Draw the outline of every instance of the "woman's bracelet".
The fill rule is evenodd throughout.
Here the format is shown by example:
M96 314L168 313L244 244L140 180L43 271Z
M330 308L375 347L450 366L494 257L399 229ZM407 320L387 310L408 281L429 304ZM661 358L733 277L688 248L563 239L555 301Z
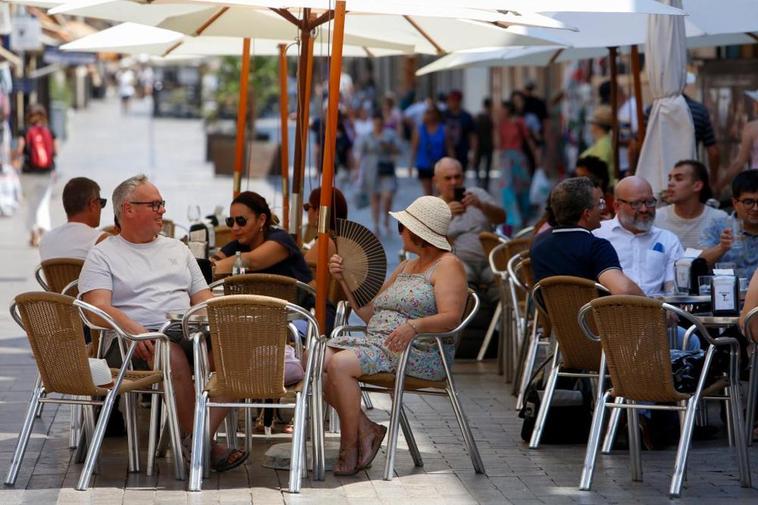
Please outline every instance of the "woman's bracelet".
M419 332L417 326L412 323L412 320L409 319L405 322L414 330L415 334L419 334Z

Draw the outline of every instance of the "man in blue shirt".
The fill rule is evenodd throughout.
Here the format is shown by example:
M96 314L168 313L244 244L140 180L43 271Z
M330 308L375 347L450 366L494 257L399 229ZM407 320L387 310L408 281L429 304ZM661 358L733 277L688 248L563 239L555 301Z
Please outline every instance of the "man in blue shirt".
M602 191L598 188L586 177L578 177L564 180L551 191L550 204L557 227L536 236L531 249L531 260L535 281L551 276L566 275L581 277L597 281L606 287L613 294L623 294L644 295L640 288L622 272L617 254L610 242L592 235L591 230L598 228L600 224L601 214L605 207Z
M758 267L758 170L747 170L737 175L732 183L732 201L735 211L732 215L713 220L710 225L703 230L700 241L700 246L703 250L701 255L712 267L716 263L735 263L737 276L750 279Z

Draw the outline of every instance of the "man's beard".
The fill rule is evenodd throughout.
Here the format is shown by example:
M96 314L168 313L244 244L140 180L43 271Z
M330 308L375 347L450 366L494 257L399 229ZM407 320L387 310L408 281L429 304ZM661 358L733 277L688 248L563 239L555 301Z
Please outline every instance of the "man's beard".
M632 228L637 230L640 232L646 232L650 231L653 226L654 222L654 217L652 214L649 219L639 218L630 218L623 215L619 213L619 220L625 228Z

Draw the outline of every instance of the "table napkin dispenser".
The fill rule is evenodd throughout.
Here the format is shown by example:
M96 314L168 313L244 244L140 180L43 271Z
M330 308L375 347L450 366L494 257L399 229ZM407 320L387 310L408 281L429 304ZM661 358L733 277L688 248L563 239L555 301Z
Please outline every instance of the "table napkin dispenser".
M739 315L739 287L738 278L733 275L720 275L716 274L711 281L711 299L713 314L715 316L735 316Z

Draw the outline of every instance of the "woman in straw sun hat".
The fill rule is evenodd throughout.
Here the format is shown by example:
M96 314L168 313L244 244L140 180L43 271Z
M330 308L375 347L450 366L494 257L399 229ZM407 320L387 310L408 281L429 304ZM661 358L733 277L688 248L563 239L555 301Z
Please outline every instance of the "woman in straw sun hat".
M326 399L339 413L341 430L340 456L334 470L336 475L352 475L369 466L377 453L387 428L369 420L362 410L358 376L385 372L394 372L400 356L416 334L451 331L461 321L467 294L466 276L461 262L452 254L447 232L451 217L449 207L441 198L423 195L404 210L390 213L397 221L404 248L416 254L419 258L401 263L386 282L373 301L359 308L343 279L342 257L335 255L330 259L329 268L333 277L340 281L356 314L368 323L366 335L337 337L330 340L326 355ZM432 380L444 379L444 368L433 341L417 339L412 341L407 373L412 376ZM446 357L452 361L455 346L451 343L445 346Z

